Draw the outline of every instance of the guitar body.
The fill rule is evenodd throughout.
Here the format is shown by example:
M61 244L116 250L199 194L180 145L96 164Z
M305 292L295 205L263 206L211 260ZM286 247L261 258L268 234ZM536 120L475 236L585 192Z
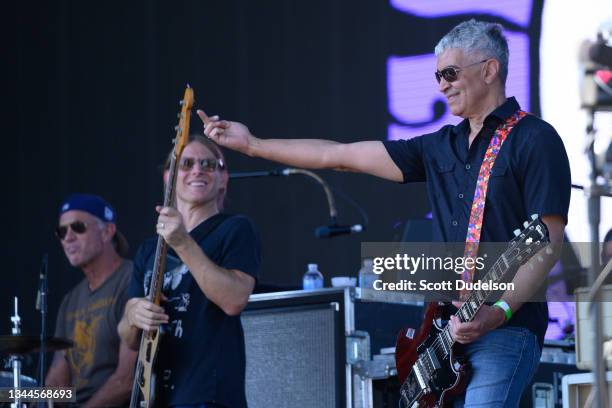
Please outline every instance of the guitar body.
M398 335L396 345L396 364L399 380L402 385L400 391L400 407L405 408L444 407L449 398L463 393L469 379L469 365L460 353L460 345L453 346L448 356L442 358L433 350L440 345L435 341L444 328L449 317L446 304L430 303L425 310L425 314L422 326L417 329L407 327L402 329ZM431 370L427 374L423 373L425 368L418 361L420 356L426 359L428 366Z
M156 375L154 367L160 338L161 334L158 328L144 333L141 342L136 369L130 405L131 408L150 408L155 407L156 391Z
M462 353L463 345L455 343L448 324L450 316L447 303L431 303L426 307L422 326L417 329L407 327L401 330L396 341L396 365L400 384L400 408L419 408L446 407L449 399L464 392L470 376L470 367ZM550 242L547 229L538 216L534 214L531 222L525 221L523 230L515 230L516 237L510 241L507 249L495 262L481 280L499 282L514 265L525 265L533 269L534 265L528 262L533 258L540 262L544 261L543 254L550 255L554 252L547 246ZM484 288L472 291L454 315L461 322L471 322L491 292Z

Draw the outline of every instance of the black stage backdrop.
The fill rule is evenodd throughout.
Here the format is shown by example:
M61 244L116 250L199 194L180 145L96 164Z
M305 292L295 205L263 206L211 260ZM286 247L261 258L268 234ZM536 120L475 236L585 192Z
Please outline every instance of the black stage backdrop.
M132 255L142 240L154 233L155 218L154 206L163 200L160 165L171 146L179 100L187 83L195 89L196 106L226 118L244 121L257 136L283 138L308 137L333 139L342 142L385 138L390 117L387 106L386 58L390 55L431 53L437 40L453 26L471 15L458 15L430 20L395 11L387 1L317 0L234 1L136 1L114 2L66 1L16 2L3 6L4 76L3 140L5 144L2 255L4 281L0 301L0 334L9 334L13 295L19 296L24 332L34 334L40 327L34 307L41 255L49 253L49 329L53 331L57 309L64 293L83 277L81 272L69 266L53 233L61 200L71 192L90 192L102 195L114 205L118 213L118 225L130 242ZM279 285L299 285L307 263L317 261L328 285L330 276L356 275L360 265L360 242L397 240L403 220L423 217L429 210L423 185L401 185L367 176L323 171L319 173L336 189L341 224L363 223L360 213L341 197L342 192L361 205L370 217L367 232L320 241L313 236L315 227L330 223L323 190L308 178L300 177L235 180L230 183L227 210L250 215L261 231L264 259L260 282ZM231 171L248 171L278 168L276 164L227 152ZM533 79L539 70L537 59L542 1L534 2L530 29ZM532 111L538 113L537 80L532 80ZM194 117L191 130L201 131L200 120ZM494 21L504 21L494 16L482 17Z

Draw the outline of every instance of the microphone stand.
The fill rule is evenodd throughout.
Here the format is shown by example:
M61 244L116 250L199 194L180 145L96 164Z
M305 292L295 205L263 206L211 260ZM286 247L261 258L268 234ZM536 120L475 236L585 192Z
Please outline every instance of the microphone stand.
M336 225L338 215L334 197L328 184L319 176L315 173L309 170L294 168L287 168L283 169L279 169L270 171L259 171L251 172L233 173L229 175L229 179L251 178L256 177L283 176L287 176L299 174L307 176L312 178L323 187L327 200L332 225Z
M40 387L44 387L45 383L45 379L44 375L45 371L45 364L46 356L45 343L47 335L46 321L47 307L48 272L48 254L45 253L43 256L40 273L39 295L37 299L36 309L40 311L41 319L40 341L39 362L39 380L38 382Z
M13 389L21 389L21 379L22 359L22 355L16 354L10 357L13 373ZM12 330L12 335L17 336L21 335L21 319L18 313L18 298L14 296L14 315L10 318L13 325ZM12 408L21 408L21 402L20 398L15 398L14 403L10 403Z
M284 176L282 169L278 170L264 171L243 172L235 173L230 173L229 176L230 179L253 178L261 177L280 176Z
M337 219L337 211L334 197L328 184L319 176L315 173L311 171L303 169L293 168L287 168L282 171L283 175L289 175L300 174L305 175L312 178L318 182L323 188L326 195L332 225L336 225Z

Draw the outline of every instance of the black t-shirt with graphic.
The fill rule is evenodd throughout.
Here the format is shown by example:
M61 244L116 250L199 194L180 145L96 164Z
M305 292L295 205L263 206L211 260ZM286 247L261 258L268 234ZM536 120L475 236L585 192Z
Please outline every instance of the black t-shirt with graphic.
M168 324L162 326L162 334L157 359L157 376L159 397L162 406L185 404L213 403L229 407L246 407L245 386L245 361L244 338L240 316L228 316L215 304L208 300L193 278L187 267L170 248L166 260L166 270L164 277L163 292L168 300L163 306L170 318ZM252 222L246 216L217 214L203 222L190 232L191 236L214 263L226 269L235 269L257 278L261 259L259 237ZM157 236L144 242L139 249L134 260L134 274L128 292L130 297L144 297L148 292L153 268ZM219 222L219 217L227 217L208 234L209 224Z

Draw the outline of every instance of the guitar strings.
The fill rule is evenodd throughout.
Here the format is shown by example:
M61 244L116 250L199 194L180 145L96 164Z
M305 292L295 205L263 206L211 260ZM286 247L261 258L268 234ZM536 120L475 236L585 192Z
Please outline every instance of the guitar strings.
M441 336L446 332L449 332L449 326L447 325L437 336L430 347L437 356L439 351L444 351L444 357L446 357L446 348L443 343L444 341ZM507 253L503 253L495 262L485 275L484 280L493 273L496 267L501 267L502 257ZM530 252L531 247L524 250L520 250L515 256L510 256L505 259L511 264L523 255ZM429 375L433 372L433 367L425 361L421 360L421 357L419 357L423 365L427 367ZM482 299L486 299L489 295L491 291L481 290L485 295ZM506 252L512 253L517 248L512 248ZM460 308L459 310L463 309L468 302L466 301ZM453 337L449 333L449 337L454 341ZM498 279L506 273L504 271ZM480 308L481 304L475 311L475 312ZM447 346L452 347L452 343ZM460 320L461 316L459 316Z

